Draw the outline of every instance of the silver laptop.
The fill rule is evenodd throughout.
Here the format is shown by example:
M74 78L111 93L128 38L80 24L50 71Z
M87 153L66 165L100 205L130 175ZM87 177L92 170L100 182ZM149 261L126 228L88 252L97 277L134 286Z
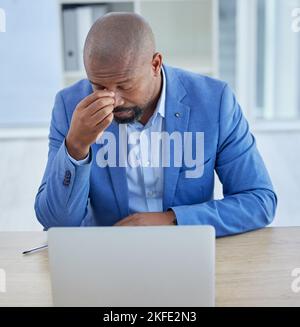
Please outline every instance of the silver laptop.
M185 307L214 306L215 270L215 232L213 227L207 226L163 226L161 227L115 227L51 228L48 233L49 257L51 276L53 301L55 306L146 307Z

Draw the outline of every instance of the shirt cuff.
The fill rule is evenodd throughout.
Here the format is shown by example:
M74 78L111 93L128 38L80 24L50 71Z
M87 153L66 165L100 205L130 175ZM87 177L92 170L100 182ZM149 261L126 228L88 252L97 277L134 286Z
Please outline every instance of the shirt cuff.
M65 150L67 155L72 163L77 166L82 166L88 164L90 161L90 152L87 156L87 157L81 160L77 160L72 157L68 152L67 147L66 149L66 144L65 146Z

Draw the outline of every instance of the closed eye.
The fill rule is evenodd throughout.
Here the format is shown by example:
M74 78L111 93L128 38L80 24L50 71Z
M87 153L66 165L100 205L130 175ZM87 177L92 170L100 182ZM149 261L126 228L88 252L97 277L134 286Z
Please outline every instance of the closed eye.
M117 88L122 91L126 91L131 90L132 87L130 85L129 87L127 86L128 87L122 86L118 86Z
M129 86L122 83L117 86L117 89L121 91L128 91L132 89L133 87L131 85ZM105 90L106 88L106 87L99 84L93 83L95 82L90 81L90 82L96 90Z
M91 82L92 86L93 84L94 89L99 90L104 90L105 88L106 87L96 84L95 84Z

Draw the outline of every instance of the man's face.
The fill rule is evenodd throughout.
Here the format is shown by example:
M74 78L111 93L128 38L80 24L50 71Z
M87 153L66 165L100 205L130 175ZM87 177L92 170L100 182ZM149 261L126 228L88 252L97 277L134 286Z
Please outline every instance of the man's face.
M134 67L123 67L121 66L113 68L109 67L102 67L97 63L91 63L87 69L87 74L94 91L106 89L115 93L115 101L114 118L117 123L130 123L139 120L143 114L151 105L155 88L155 79L152 64L138 65Z

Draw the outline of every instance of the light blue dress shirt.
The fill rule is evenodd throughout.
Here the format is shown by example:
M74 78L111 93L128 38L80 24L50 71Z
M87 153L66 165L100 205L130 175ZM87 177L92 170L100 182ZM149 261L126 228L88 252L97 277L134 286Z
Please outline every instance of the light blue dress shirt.
M134 137L135 142L128 142L128 147L127 158L129 157L129 153L134 154L135 161L140 163L137 167L133 167L129 164L126 168L129 204L129 210L130 214L137 212L163 212L163 169L161 163L162 154L161 153L161 146L157 149L158 153L151 153L151 133L154 132L159 133L163 131L163 127L165 115L166 85L166 79L164 70L162 69L163 84L161 94L154 113L145 126L139 122L135 122L130 124L126 124L125 128L127 133L128 138L135 136ZM74 165L83 165L88 163L90 159L89 156L83 160L77 161L67 153L69 158ZM160 159L160 164L155 167L151 164L154 155L158 155Z

